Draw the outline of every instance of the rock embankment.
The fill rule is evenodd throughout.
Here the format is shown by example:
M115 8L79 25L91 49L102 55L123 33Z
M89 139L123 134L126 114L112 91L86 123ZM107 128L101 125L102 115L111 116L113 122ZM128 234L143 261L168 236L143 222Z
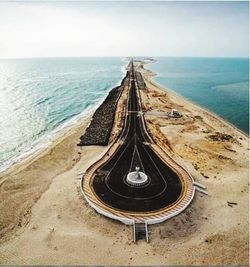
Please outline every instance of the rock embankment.
M138 86L139 89L146 89L146 83L145 83L141 73L142 72L136 71L135 74Z
M102 146L108 145L109 140L114 121L117 104L119 98L122 91L124 87L129 81L129 71L126 75L122 80L121 85L116 87L111 90L106 98L103 102L98 108L95 112L93 116L90 124L83 135L80 138L80 142L77 146L100 145L104 145Z

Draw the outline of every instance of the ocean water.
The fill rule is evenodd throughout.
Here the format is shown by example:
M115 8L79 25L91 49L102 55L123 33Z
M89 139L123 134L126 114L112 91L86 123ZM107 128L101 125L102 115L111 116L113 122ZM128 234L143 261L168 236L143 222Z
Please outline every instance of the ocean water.
M24 154L37 149L48 143L52 136L60 129L70 123L73 123L75 119L85 115L98 105L105 97L111 88L117 85L123 77L125 62L120 58L45 58L43 59L16 59L0 60L0 171L5 169L16 161L20 160Z
M249 134L249 66L248 59L244 58L189 58L159 57L161 58L156 58L157 62L149 64L149 68L158 74L154 79L157 82L171 89L177 93L217 114L243 131Z

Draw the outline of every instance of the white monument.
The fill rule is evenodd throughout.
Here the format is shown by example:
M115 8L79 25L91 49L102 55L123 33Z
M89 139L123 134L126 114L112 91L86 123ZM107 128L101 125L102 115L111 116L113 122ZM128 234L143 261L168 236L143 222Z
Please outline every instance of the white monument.
M136 171L131 172L127 175L126 180L128 184L136 186L140 186L145 185L148 181L148 176L144 173L140 171L140 167L136 167L135 170Z

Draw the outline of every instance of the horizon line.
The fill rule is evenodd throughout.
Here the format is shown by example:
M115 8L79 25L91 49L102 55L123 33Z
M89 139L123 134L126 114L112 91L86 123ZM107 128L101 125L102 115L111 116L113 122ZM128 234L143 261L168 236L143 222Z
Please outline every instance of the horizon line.
M117 56L107 55L98 56L92 55L83 55L79 56L37 56L17 57L0 57L0 60L4 60L21 59L43 59L62 58L112 58L133 58L131 57L137 58L135 57L142 58L157 58L161 57L176 58L233 58L231 59L235 58L235 59L239 58L244 59L248 59L249 61L249 55L247 56L185 56L181 55L177 56L177 55L172 56L166 55L159 55L155 56L147 55L115 55Z

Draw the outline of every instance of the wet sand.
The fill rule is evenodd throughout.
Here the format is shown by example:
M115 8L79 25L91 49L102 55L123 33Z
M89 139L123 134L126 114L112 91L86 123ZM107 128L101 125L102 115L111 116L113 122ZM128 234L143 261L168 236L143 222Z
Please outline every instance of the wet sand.
M209 197L197 192L191 205L180 215L158 225L150 226L150 244L142 240L135 245L132 241L132 232L130 227L97 214L85 201L80 191L80 173L84 171L107 151L108 147L90 146L80 148L76 146L83 131L91 118L87 118L62 134L42 153L14 167L0 178L0 225L1 229L0 250L0 264L57 264L86 265L90 264L109 265L171 265L175 264L188 265L248 265L248 137L221 119L171 91L161 87L152 81L153 73L139 65L149 90L140 91L145 111L169 112L173 107L182 112L183 117L177 120L150 114L145 115L147 126L155 141L175 157L193 175L195 180L206 186ZM127 94L126 89L120 100L111 139L112 142L121 128L121 121ZM223 137L224 132L232 137L228 140Z

